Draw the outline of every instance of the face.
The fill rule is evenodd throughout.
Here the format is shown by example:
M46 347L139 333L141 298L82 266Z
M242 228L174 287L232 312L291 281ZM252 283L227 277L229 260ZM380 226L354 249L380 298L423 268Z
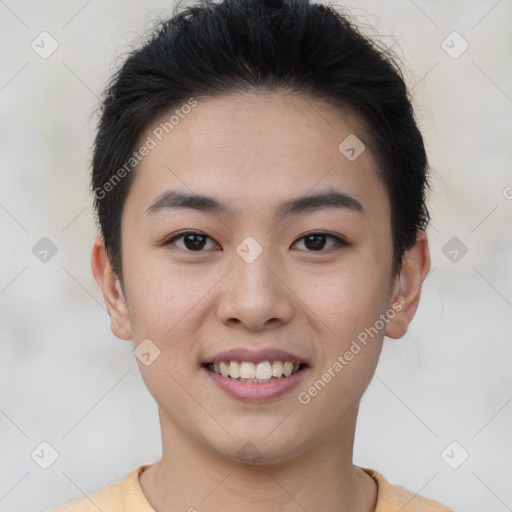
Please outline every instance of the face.
M133 341L145 355L139 365L144 381L158 405L162 422L200 445L233 459L244 455L244 450L255 450L261 461L287 460L353 430L359 401L376 367L384 334L399 336L411 315L405 279L394 275L389 200L369 149L350 159L337 147L350 135L366 140L357 118L321 102L280 93L253 95L233 95L200 100L160 142L155 136L157 123L140 138L152 137L157 143L139 165L122 213L123 297L119 285L107 301L116 335ZM96 278L112 271L104 258L102 266L92 255ZM106 295L110 280L100 282Z

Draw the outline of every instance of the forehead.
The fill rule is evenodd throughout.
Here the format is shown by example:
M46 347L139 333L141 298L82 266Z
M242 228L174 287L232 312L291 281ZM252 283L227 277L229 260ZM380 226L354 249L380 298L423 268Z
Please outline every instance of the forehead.
M135 196L138 204L146 206L167 189L179 188L185 192L221 197L233 206L233 210L242 211L245 206L255 206L304 194L316 187L336 188L353 196L369 198L375 205L376 195L384 207L387 199L384 188L377 174L375 162L367 146L362 124L356 115L311 98L281 92L251 94L234 94L196 100L195 107L165 113L142 134L141 141L152 139L152 148L138 166L127 201Z

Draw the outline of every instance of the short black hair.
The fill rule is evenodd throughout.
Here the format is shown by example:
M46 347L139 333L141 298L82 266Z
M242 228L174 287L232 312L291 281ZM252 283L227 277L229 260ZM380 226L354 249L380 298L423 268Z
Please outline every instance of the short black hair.
M302 0L199 0L195 5L176 5L171 18L160 22L142 46L130 53L105 90L92 158L92 186L97 220L113 270L122 281L121 222L123 207L141 155L137 151L141 136L160 116L198 99L239 92L290 91L355 112L363 121L367 140L390 199L394 267L398 272L404 252L415 244L418 229L426 229L430 217L425 200L428 187L428 164L422 137L416 124L409 94L397 58L377 41L364 36L348 16L331 6Z

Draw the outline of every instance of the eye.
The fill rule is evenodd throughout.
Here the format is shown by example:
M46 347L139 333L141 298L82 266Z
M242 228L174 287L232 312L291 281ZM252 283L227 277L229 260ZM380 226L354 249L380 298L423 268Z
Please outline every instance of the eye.
M338 236L331 233L314 232L305 235L299 239L296 243L304 241L304 245L308 250L308 252L325 252L325 250L338 247L343 247L349 245L345 240ZM333 241L330 245L325 242L329 239Z
M213 239L202 233L193 231L189 231L174 235L168 239L164 243L165 246L172 244L183 250L190 252L201 252L208 244L207 242L210 241L217 247L219 247ZM183 245L181 246L174 241L180 241L183 240ZM206 247L208 249L213 247Z
M163 243L165 246L174 245L180 249L189 252L203 252L208 249L218 250L220 247L213 239L203 233L194 231L188 231L174 235ZM324 252L332 248L348 246L349 245L345 240L338 236L331 233L316 232L303 235L294 245L302 241L308 252ZM329 245L328 240L332 240ZM210 241L210 247L207 246ZM181 246L178 242L182 242Z

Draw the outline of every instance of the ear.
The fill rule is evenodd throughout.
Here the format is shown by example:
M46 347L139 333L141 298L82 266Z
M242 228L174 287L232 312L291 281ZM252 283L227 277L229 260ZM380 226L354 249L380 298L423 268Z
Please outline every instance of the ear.
M429 271L431 265L427 234L421 230L417 234L416 242L412 248L406 251L402 259L402 266L400 272L396 277L394 290L391 304L397 313L394 318L388 322L385 333L387 337L398 339L405 335L409 324L413 318L416 312L419 303L423 282Z
M104 244L104 237L98 236L95 240L93 245L91 257L91 266L94 277L101 289L108 312L111 319L111 329L114 335L121 339L126 340L132 339L132 329L129 321L127 305L120 281L116 274L113 271Z

